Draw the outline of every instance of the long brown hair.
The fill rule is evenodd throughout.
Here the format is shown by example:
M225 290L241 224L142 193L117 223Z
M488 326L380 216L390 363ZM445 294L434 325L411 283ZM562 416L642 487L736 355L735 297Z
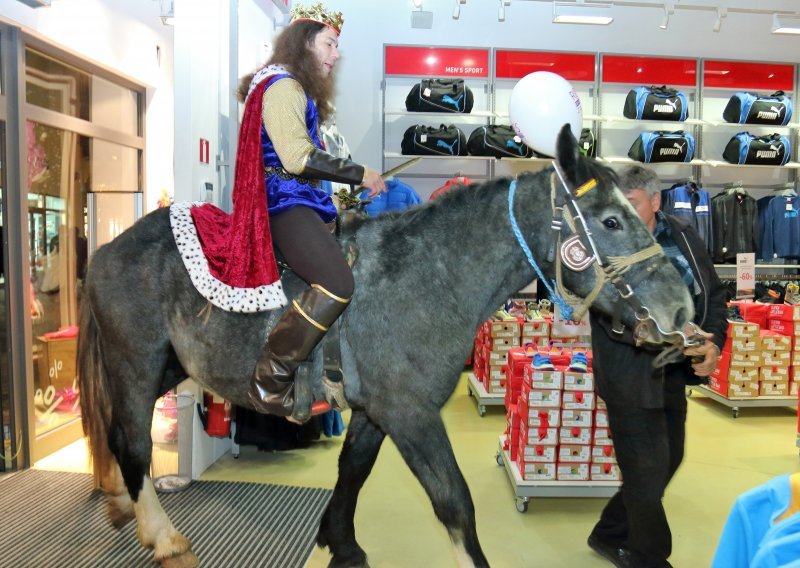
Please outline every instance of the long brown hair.
M275 41L273 54L266 64L280 64L286 66L296 80L300 82L306 92L314 101L318 110L320 123L326 122L332 115L334 110L332 103L335 83L333 73L326 77L322 74L320 64L311 49L316 35L327 26L316 21L296 21L290 25L279 34ZM239 99L242 103L247 97L250 82L254 76L255 72L241 78L237 93Z

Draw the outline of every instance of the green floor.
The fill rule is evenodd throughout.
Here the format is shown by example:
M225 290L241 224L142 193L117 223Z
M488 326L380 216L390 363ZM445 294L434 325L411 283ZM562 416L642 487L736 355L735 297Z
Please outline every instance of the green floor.
M690 399L686 458L666 494L665 502L673 533L674 551L670 561L677 567L708 567L730 507L737 495L780 474L800 471L800 459L796 445L796 413L788 408L742 408L738 419L732 418L730 409L695 393ZM527 514L515 511L514 492L505 471L495 460L498 438L506 426L503 407L490 407L483 418L478 416L475 401L467 396L466 375L443 412L459 464L471 489L476 511L479 537L490 564L495 567L597 567L611 565L586 547L585 541L604 503L603 499L532 498ZM427 497L390 442L386 443L362 492L356 516L357 537L373 568L457 566L447 533L435 517ZM227 454L204 473L201 479L255 481L332 488L336 479L338 451L343 438L321 441L309 450L275 453L258 452L254 447L242 447L238 460ZM311 568L326 566L330 555L318 548L307 565Z

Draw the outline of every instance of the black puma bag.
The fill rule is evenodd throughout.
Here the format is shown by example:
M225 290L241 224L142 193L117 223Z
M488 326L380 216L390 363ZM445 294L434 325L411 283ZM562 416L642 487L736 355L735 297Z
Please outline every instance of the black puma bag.
M790 98L784 95L784 91L777 91L769 95L760 95L748 92L739 92L734 94L728 102L723 112L723 117L725 121L730 123L784 125L788 124L792 115L792 103Z
M755 136L747 132L741 132L732 137L728 143L723 153L723 158L728 162L734 164L765 165L785 165L791 156L791 146L788 137L777 134L762 136Z
M412 87L406 99L406 110L414 112L439 112L470 113L474 103L474 98L471 89L465 83L463 79L424 79Z
M693 159L695 143L694 137L685 131L667 132L659 131L641 133L636 139L629 150L628 155L631 159L646 163L671 162L689 162Z
M517 158L529 158L533 156L533 151L516 134L511 126L503 125L488 125L477 128L470 134L467 145L470 154L476 156L492 156L498 158L510 157Z
M643 86L631 90L626 97L623 113L626 118L635 119L648 119L668 121L686 121L688 111L686 95L678 90L663 86Z
M408 128L404 133L401 145L401 152L405 155L431 155L454 156L464 156L468 154L465 134L454 125L434 127L422 125L415 125Z

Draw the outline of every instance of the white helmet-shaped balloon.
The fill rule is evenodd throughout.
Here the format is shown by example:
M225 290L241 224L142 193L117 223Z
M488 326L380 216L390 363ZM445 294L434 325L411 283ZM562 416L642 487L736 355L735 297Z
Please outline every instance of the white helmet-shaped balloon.
M579 140L582 124L582 107L580 99L571 84L558 74L544 71L529 74L519 80L512 91L508 107L512 127L525 144L537 152L551 157L555 156L558 133L565 124L569 124L573 135Z

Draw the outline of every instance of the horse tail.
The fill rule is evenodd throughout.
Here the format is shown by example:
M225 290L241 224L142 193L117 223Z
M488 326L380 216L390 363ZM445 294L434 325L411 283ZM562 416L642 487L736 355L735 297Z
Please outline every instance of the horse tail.
M94 476L97 482L105 477L114 462L114 458L109 447L108 438L112 414L112 404L103 357L99 330L91 306L90 294L85 294L80 310L80 324L77 348L78 382L81 401L81 412L84 435L88 438L90 455L92 459Z

